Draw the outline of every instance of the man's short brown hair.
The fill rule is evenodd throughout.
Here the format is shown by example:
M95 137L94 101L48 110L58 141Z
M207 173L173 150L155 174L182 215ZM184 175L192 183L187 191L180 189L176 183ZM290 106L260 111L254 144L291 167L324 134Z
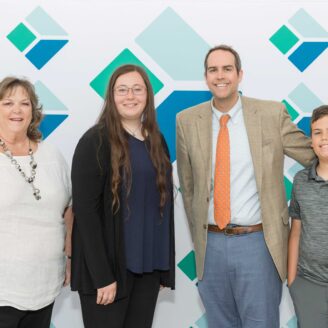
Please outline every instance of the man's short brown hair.
M241 70L241 60L239 55L237 51L235 50L230 46L223 44L210 48L205 57L204 63L205 75L207 71L207 63L209 55L213 52L218 50L227 51L234 55L235 61L235 65L238 75Z

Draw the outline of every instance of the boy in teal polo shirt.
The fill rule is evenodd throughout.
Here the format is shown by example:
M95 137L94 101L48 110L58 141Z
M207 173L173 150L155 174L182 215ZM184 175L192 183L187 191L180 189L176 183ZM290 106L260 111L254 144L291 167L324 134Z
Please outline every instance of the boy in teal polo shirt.
M311 129L312 147L317 157L312 166L297 173L294 179L292 194L289 210L292 221L288 251L288 284L298 321L298 328L328 328L328 322L328 106L324 105L314 110L311 119Z

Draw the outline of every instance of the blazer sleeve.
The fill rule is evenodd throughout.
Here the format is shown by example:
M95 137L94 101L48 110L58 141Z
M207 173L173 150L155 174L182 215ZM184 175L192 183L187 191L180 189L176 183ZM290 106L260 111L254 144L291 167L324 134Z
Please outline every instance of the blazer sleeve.
M193 227L192 212L193 188L194 190L193 176L192 169L189 156L185 137L182 125L180 121L180 117L177 115L176 126L176 151L177 165L177 169L181 191L183 199L184 206L191 231Z
M73 157L72 168L72 183L73 209L75 216L76 226L81 242L80 246L84 255L84 259L95 288L100 288L106 286L115 281L115 277L106 252L103 227L103 221L105 216L103 202L103 196L106 180L108 173L108 166L105 161L110 161L110 153L102 150L98 151L100 139L97 133L92 134L88 133L82 137L77 146Z
M309 166L312 162L315 157L314 153L311 147L311 140L305 136L304 132L299 129L291 120L289 115L284 105L281 105L282 109L280 115L280 124L281 138L285 155L292 158L300 163L304 166Z

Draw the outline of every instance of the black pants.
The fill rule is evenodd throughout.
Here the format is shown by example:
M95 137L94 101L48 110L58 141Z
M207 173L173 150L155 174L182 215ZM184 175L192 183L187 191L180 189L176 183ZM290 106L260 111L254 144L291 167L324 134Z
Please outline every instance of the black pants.
M13 307L7 306L0 306L0 328L49 328L51 321L51 316L54 303L53 303L39 310L33 311L27 311L19 310Z
M88 295L80 293L80 297L83 319L85 328L151 328L160 285L160 281L159 272L145 273L142 275L135 274L128 271L127 274L127 281L128 297L123 299L118 300L111 304L107 305L100 305L96 304L96 295Z

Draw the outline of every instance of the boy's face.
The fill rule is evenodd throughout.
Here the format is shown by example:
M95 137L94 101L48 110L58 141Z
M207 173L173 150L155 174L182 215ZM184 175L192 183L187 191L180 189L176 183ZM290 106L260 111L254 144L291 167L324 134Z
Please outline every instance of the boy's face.
M319 159L319 160L323 160L328 161L328 116L324 116L318 120L313 123L312 124L312 136L311 134L312 140L312 146L315 153Z

